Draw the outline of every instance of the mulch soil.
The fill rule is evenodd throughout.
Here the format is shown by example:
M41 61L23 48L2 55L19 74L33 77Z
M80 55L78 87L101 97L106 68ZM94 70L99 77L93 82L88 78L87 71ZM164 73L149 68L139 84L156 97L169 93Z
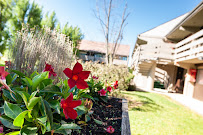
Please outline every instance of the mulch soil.
M108 102L106 103L102 102L98 103L94 103L93 106L92 110L94 111L93 116L94 118L98 120L103 121L104 124L100 125L101 124L94 123L96 122L92 119L87 123L88 125L82 129L81 134L84 135L103 135L108 134L105 129L109 126L111 126L116 130L110 135L120 135L121 133L122 112L122 99L114 98L109 98Z

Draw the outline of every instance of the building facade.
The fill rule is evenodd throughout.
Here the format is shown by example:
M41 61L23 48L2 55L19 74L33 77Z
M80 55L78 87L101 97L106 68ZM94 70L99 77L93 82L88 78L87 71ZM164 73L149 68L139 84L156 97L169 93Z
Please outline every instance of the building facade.
M165 40L166 41L173 42L176 44L175 47L174 60L175 58L174 65L183 68L187 71L186 72L185 76L183 93L186 96L197 99L203 101L203 1L193 10L179 23L166 35Z
M79 47L79 58L83 60L84 61L95 61L101 63L105 63L105 54L106 50L105 43L101 42L90 41L86 40L82 40ZM116 51L115 59L113 60L113 64L118 65L126 65L127 67L129 57L130 47L129 45L119 45L118 49ZM111 51L112 50L113 44L109 44L109 51Z
M195 9L190 12L150 30L139 35L137 38L136 44L132 56L132 61L131 66L134 70L134 76L135 74L134 83L137 88L151 90L155 87L159 87L166 89L171 90L182 93L187 96L203 101L203 29L203 2L201 2Z

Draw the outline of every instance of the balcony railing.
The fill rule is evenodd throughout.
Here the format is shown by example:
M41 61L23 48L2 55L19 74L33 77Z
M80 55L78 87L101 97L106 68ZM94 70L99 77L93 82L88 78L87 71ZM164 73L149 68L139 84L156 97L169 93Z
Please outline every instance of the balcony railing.
M174 49L174 44L160 44L158 45L142 46L141 48L141 52L140 59L151 59L155 58L168 59L174 60L174 52L173 47Z
M193 58L203 57L203 30L200 30L200 31L185 39L176 44L175 55L175 62L183 61L188 60L195 59Z

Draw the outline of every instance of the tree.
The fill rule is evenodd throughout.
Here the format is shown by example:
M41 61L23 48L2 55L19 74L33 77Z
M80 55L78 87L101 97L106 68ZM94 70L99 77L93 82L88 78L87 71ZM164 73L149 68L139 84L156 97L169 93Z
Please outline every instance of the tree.
M5 51L7 44L7 39L9 39L9 33L6 26L8 19L10 19L11 15L11 2L13 1L9 0L0 0L0 51L3 55L4 50Z
M106 50L106 64L112 64L117 50L123 38L123 31L126 25L127 25L126 21L130 13L128 12L127 11L127 2L123 8L123 11L122 16L117 17L116 15L113 15L113 11L119 10L118 12L120 12L122 8L123 7L119 7L113 6L113 0L103 0L102 2L103 8L102 6L98 6L98 3L97 5L97 9L96 13L94 10L95 16L99 21L105 38ZM109 48L109 43L110 41L114 43L113 44L112 48ZM102 13L101 11L102 8ZM109 50L110 49L112 50Z
M68 27L68 23L66 23L62 30L62 33L69 37L70 41L71 40L73 44L73 53L77 55L78 55L78 51L79 51L78 49L79 43L83 38L84 37L82 33L80 28L76 26L77 27L69 26Z
M27 18L28 18L27 23L28 23L30 28L32 28L36 26L40 27L41 26L42 16L42 9L43 8L39 7L39 5L34 2L33 2L31 7Z
M49 27L52 31L56 26L57 21L56 17L56 13L53 11L49 17L49 13L47 12L41 23L42 27L43 26Z
M40 27L41 22L42 18L42 8L40 8L34 1L31 5L29 1L30 0L17 0L14 5L13 10L12 18L10 22L10 33L11 31L12 35L15 35L16 31L21 30L23 24L29 24L30 29L31 28L36 27L34 26Z

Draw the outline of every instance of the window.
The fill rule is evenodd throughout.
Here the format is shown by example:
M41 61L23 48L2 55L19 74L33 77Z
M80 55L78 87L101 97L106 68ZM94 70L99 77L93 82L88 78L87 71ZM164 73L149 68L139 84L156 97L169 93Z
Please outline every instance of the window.
M127 61L127 57L125 56L121 58L123 59L121 60L123 60Z
M119 60L123 60L127 61L127 57L125 56L119 56L118 58Z
M95 56L94 54L95 58L102 58L104 56L101 54L95 54Z

